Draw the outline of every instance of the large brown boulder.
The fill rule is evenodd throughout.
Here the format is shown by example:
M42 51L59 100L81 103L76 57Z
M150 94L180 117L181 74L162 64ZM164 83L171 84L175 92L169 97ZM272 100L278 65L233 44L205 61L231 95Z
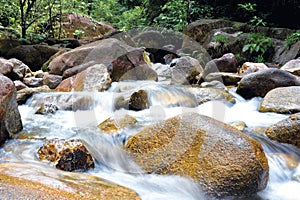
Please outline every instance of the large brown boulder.
M255 72L247 75L242 78L238 85L237 90L236 92L242 96L247 99L258 96L263 97L271 90L278 87L296 86L300 86L300 79L296 76L293 75L288 72L281 70L273 68L269 68L271 69L266 69Z
M100 177L82 173L65 172L56 170L54 173L48 168L36 165L23 163L11 163L0 163L0 170L1 199L23 199L56 200L66 200L75 199L80 200L87 199L94 200L98 199L105 200L141 200L134 190L118 185ZM32 178L34 174L36 178Z
M85 171L89 169L94 168L94 162L92 157L82 142L79 140L71 139L73 140L55 139L51 139L46 142L43 146L39 148L38 153L39 158L42 162L44 160L49 162L58 169L66 171L71 171L80 170Z
M147 62L148 58L144 50L137 48L132 47L125 44L118 40L113 38L109 38L91 43L87 45L84 45L63 54L53 59L50 63L48 67L51 74L63 75L65 71L65 77L67 77L81 71L82 68L93 66L85 66L89 63L96 64L103 64L111 69L111 77L113 81L126 80L157 80L157 74L152 70ZM72 68L76 66L76 70L70 71L66 71Z
M264 112L270 112L285 113L290 114L288 113L293 113L300 112L300 86L291 86L289 87L284 87L276 88L268 92L264 98L260 106L259 111Z
M0 73L8 77L12 80L23 80L24 77L28 74L32 75L32 72L28 66L26 65L21 61L15 58L13 58L8 60L3 58L0 58Z
M135 162L144 170L148 173L167 174L174 174L189 177L198 182L207 193L218 197L231 196L248 196L262 190L266 187L268 180L268 162L261 145L257 142L238 130L228 125L208 117L194 113L185 113L156 124L148 126L129 139L126 145L126 150Z
M94 39L103 37L104 35L108 35L116 32L117 30L112 26L104 22L100 22L96 21L89 17L78 14L72 13L63 13L62 18L62 32L61 37L64 38L75 38L87 40L92 40Z
M68 78L64 80L57 86L55 90L58 91L68 92L72 90L75 91L97 91L101 92L108 89L111 85L112 81L110 77L110 75L107 69L107 67L102 64L96 64L79 73L74 76Z
M18 107L16 100L16 90L13 82L8 78L0 74L0 146L4 143L6 139L10 138L12 135L17 133L22 130L23 126L22 125L21 117L19 112Z
M296 113L287 118L272 125L266 129L265 134L271 139L281 143L286 143L291 144L299 148L300 148L300 113Z
M29 66L29 67L32 71L36 71L40 70L44 63L53 55L59 51L59 49L55 48L45 45L21 45L19 46L14 48L10 50L9 51L7 56L11 58L16 58L20 60L24 63Z

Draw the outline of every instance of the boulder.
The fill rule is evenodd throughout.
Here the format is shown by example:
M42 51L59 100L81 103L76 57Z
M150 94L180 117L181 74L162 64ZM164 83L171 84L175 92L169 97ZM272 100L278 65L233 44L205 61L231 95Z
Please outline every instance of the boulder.
M45 45L20 45L20 46L10 49L7 56L10 58L16 58L24 63L29 66L29 68L33 71L35 71L40 70L44 63L53 55L59 51L59 49L55 48Z
M209 88L222 89L226 90L226 86L223 84L224 83L217 80L213 80L209 82L202 82L200 86L204 88Z
M147 62L148 58L144 50L132 47L125 44L118 40L113 38L110 38L90 43L86 45L81 46L63 54L53 59L48 66L50 74L63 75L66 77L73 75L81 70L86 67L90 67L89 63L96 64L103 64L110 68L111 75L112 81L127 80L127 79L134 80L157 80L157 74L152 70ZM64 74L66 70L73 68L73 67L77 67L72 71L68 71Z
M93 94L85 93L76 92L72 93L45 93L38 95L34 95L31 100L27 102L30 107L33 107L38 109L41 108L46 107L52 108L48 110L57 110L55 109L64 110L76 111L79 110L91 110L95 104L94 97L93 99Z
M149 108L150 104L148 99L148 95L147 91L142 89L143 90L139 90L131 94L129 102L129 109L137 111L142 110Z
M22 125L21 117L19 112L18 107L16 100L16 90L14 85L12 81L8 78L0 74L0 146L4 143L6 139L9 139L12 135L17 133L22 130L23 126Z
M22 82L18 80L17 80L13 82L15 83L14 84L15 86L17 91L22 90L20 89L28 88L28 86L27 86Z
M271 139L278 142L291 144L299 148L300 148L300 113L295 113L289 117L276 123L272 125L266 129L265 134Z
M238 85L237 90L236 92L246 99L250 99L250 98L258 96L263 97L271 90L278 87L296 86L300 86L300 80L298 77L280 69L270 68L271 69L266 69L255 72L247 75L242 78Z
M39 148L38 152L37 152L40 160L50 162L51 165L59 169L66 171L86 171L90 169L94 168L94 162L92 157L84 145L80 140L74 139L69 140L61 139L55 139L47 140L43 146Z
M12 72L13 68L13 64L7 60L3 58L0 58L0 73L4 75L7 75Z
M232 95L227 91L223 89L207 88L189 88L189 92L190 90L192 94L194 94L199 105L200 104L210 101L222 101L228 103L235 103L235 99L233 95Z
M33 94L41 92L50 92L51 90L48 86L44 85L39 87L33 88L25 88L18 91L17 92L17 98L16 96L17 102L19 105L22 104L26 103L26 102Z
M233 86L238 84L238 83L242 78L242 76L238 74L234 73L226 72L212 72L214 73L210 73L203 79L208 82L214 81L218 81L224 83L224 85L229 86L233 85Z
M31 69L30 71L29 67L19 60L14 58L8 60L3 58L0 58L0 73L8 77L12 80L23 80L24 77L28 74L32 74Z
M280 69L283 70L287 71L295 75L300 76L300 58L296 59L291 60L282 66Z
M273 58L272 57L273 63L277 63L281 66L284 65L291 60L294 59L298 58L300 55L300 41L297 42L289 47L286 45L285 41L279 40L273 40L273 43L275 47L275 52Z
M168 174L179 175L191 178L200 184L205 192L211 195L218 197L234 196L238 198L245 196L250 196L262 190L266 187L268 180L268 162L261 145L256 141L245 134L230 126L209 117L193 113L185 113L153 125L148 126L135 135L130 137L126 145L126 150L134 161L147 173Z
M110 200L114 199L123 200L140 200L139 196L132 190L122 186L113 183L105 179L92 175L82 173L58 172L54 172L56 177L51 178L47 178L48 181L40 177L45 177L48 172L35 165L14 162L0 163L0 174L1 196L2 199L27 199L54 200L61 199L59 200L82 199L93 199ZM23 173L25 170L27 172L21 176L17 174ZM33 173L36 177L33 178ZM53 182L49 180L55 180Z
M91 67L90 67L76 75L67 79L63 81L57 86L56 91L63 91L67 92L72 90L75 91L97 91L101 92L108 89L111 85L112 81L108 72L107 67L102 64L97 64Z
M238 64L237 60L234 55L235 54L229 53L225 54L222 57L214 59L208 62L205 66L203 73L203 77L205 78L209 73L216 72L231 72L236 73L238 70Z
M204 70L198 61L198 60L188 56L184 56L173 60L170 66L172 68L171 83L171 84L180 85L192 84L198 82L197 76Z
M123 129L127 127L131 126L137 123L137 120L133 117L127 114L126 115L122 115L120 116L116 115L107 119L100 123L97 127L103 131L106 132L117 132L121 129Z
M4 57L6 58L8 57L7 54L9 51L9 50L18 46L22 44L21 43L19 40L13 39L14 40L10 39L0 39L0 57Z
M117 30L112 26L107 23L103 22L98 22L87 16L79 15L81 14L69 13L63 13L62 18L62 33L61 37L64 38L74 38L88 40L90 41L98 38L102 38L105 35L109 35L115 33ZM77 33L78 29L80 32Z
M84 63L80 65L76 66L73 67L64 71L63 76L62 74L63 79L68 78L81 72L92 66L93 66L97 63L94 61L89 61L91 62Z
M43 85L47 85L50 89L55 89L62 81L62 76L49 74L45 74L43 77Z
M43 78L27 77L29 78L24 78L23 81L24 84L30 87L38 87L43 86Z
M248 74L264 69L268 69L268 67L263 63L258 63L248 62L244 62L242 66L240 70L239 69L239 74L244 75Z
M276 88L268 92L264 98L260 106L259 111L264 112L271 112L284 113L288 114L293 113L300 112L300 86L292 86L288 87L284 87Z
M236 55L239 54L239 60L240 64L247 61L251 59L251 54L248 52L242 52L242 48L246 43L249 33L255 32L259 32L272 39L272 47L268 48L264 58L269 62L274 63L278 63L280 66L292 59L294 59L300 56L300 41L294 44L290 47L287 47L284 40L291 34L296 32L297 30L288 29L282 28L277 28L265 27L249 25L250 24L223 20L218 20L202 19L189 24L185 29L184 34L190 37L204 47L213 59L214 58L219 57L225 53L231 52ZM223 35L228 39L223 43L214 41L215 36L220 34Z

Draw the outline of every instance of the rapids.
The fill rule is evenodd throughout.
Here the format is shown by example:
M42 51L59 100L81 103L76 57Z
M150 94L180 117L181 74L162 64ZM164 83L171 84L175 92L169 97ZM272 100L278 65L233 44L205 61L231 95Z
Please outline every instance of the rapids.
M78 184L85 184L94 179L90 177L100 177L132 189L144 200L153 199L181 199L186 200L201 199L208 199L201 190L198 184L186 178L172 175L166 176L150 174L144 174L140 168L130 159L122 149L123 143L132 135L145 126L174 116L184 112L195 112L215 118L226 123L238 121L244 121L247 125L249 130L255 130L255 128L265 128L289 116L273 113L259 113L258 108L262 98L254 98L250 100L245 100L233 91L229 91L236 97L236 104L231 105L216 101L212 101L196 106L196 101L192 94L187 92L180 86L170 86L147 81L127 82L114 83L108 91L99 93L79 93L74 92L64 93L44 93L36 94L23 105L19 107L24 127L23 131L7 142L0 150L0 164L8 167L12 163L19 167L12 169L7 169L8 173L25 178L69 190L64 181L72 181ZM287 154L299 163L300 157L300 150L290 145L282 144L272 141L263 135L249 131L249 135L261 143L267 156L270 168L270 178L266 189L258 193L258 198L262 199L287 200L295 200L300 198L300 166L293 168L288 167L288 163L283 159L282 154ZM46 138L78 138L84 142L96 162L95 169L86 172L87 176L83 178L76 173L65 172L55 169L47 164L38 160L37 155L37 150L43 143ZM130 92L137 89L146 89L149 93L150 108L140 111L131 111L123 109L118 110L114 109L114 102L121 95L127 97ZM97 128L98 124L109 117L126 114L134 116L138 121L136 128L124 129L115 135L104 134ZM83 111L79 109L59 110L54 114L42 115L34 114L40 103L51 103L55 105L64 105L67 101L71 102L79 97L84 97L88 99L88 103ZM176 102L172 102L175 98Z

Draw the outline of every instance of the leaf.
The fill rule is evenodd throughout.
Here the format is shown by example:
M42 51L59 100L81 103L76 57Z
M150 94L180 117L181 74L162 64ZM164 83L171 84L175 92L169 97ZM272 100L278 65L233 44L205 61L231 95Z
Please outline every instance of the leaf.
M244 46L242 50L244 52L248 51L251 45L252 44L248 44L244 45Z

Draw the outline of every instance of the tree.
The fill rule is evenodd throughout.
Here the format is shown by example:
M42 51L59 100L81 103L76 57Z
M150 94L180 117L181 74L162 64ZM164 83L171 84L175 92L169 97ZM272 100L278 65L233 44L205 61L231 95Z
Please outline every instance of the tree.
M21 18L21 36L22 38L26 38L26 35L27 29L41 17L43 16L42 8L41 3L42 5L42 0L19 0L19 6Z

